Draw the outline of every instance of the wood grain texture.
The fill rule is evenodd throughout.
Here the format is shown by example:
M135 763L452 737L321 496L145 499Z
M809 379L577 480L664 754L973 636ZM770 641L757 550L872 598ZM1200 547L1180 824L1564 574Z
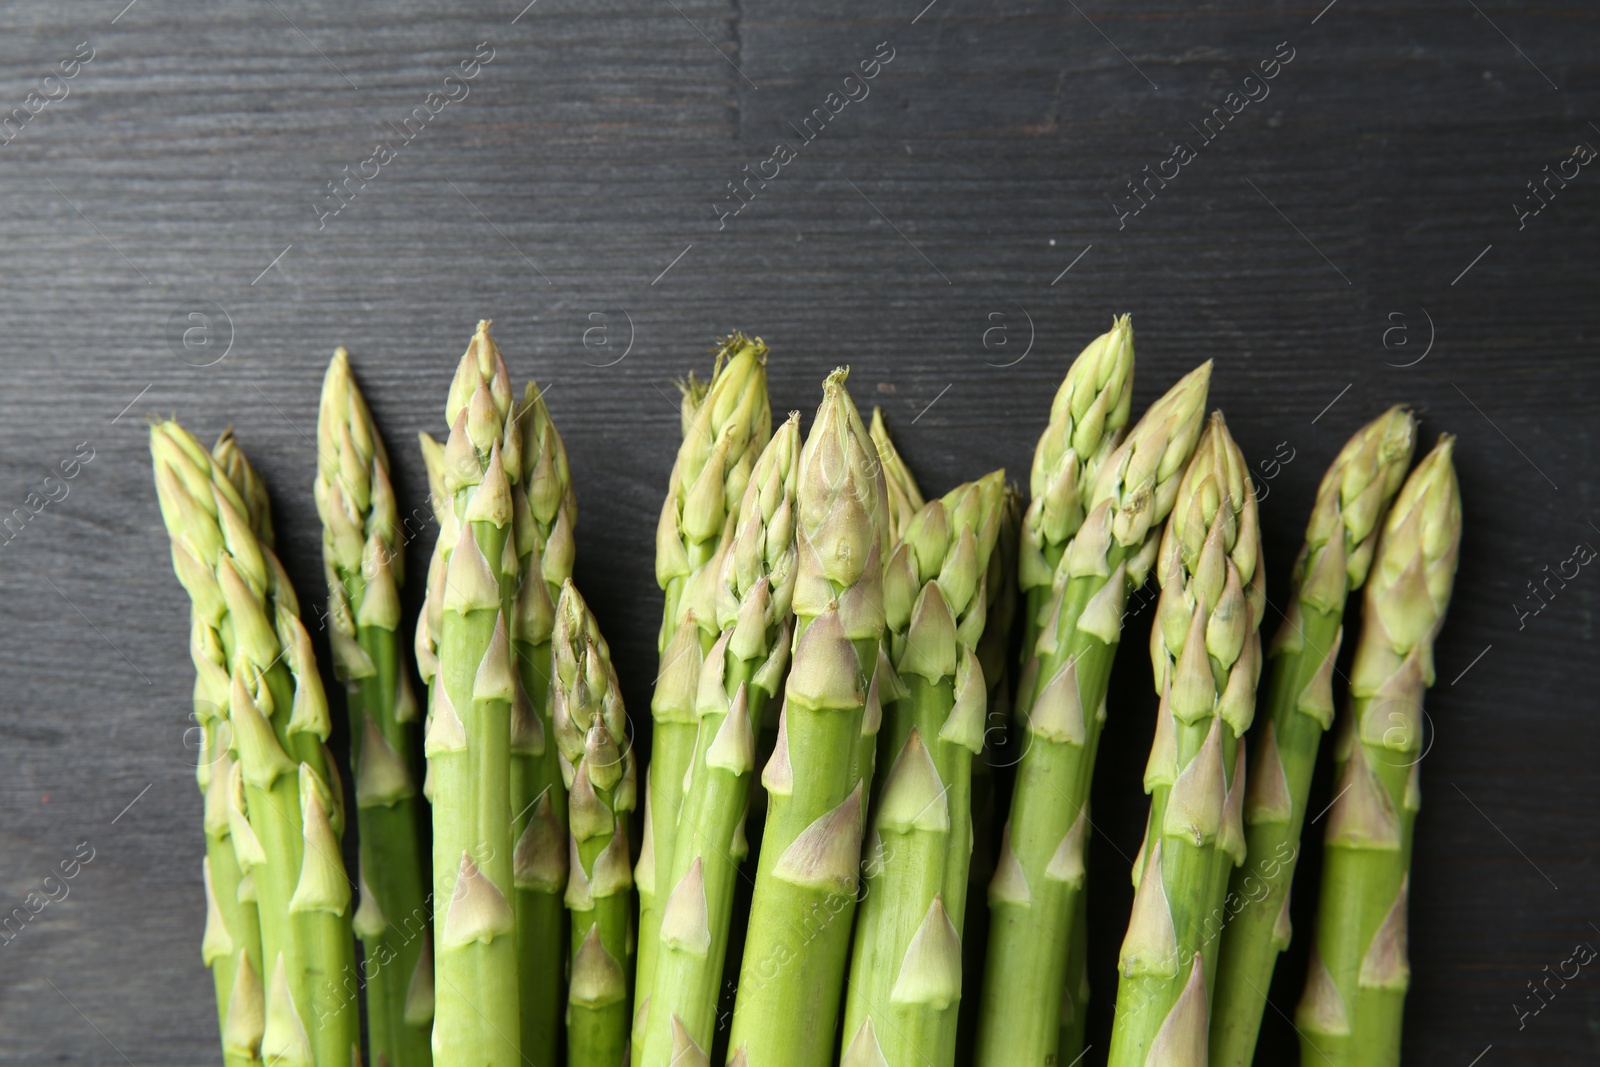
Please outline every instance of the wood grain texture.
M774 410L813 409L825 371L848 362L857 398L881 405L915 474L934 491L1002 464L1020 479L1065 362L1119 310L1136 315L1141 406L1196 361L1217 359L1214 398L1252 460L1296 449L1262 506L1270 591L1282 588L1320 472L1349 432L1394 400L1416 404L1427 436L1455 432L1468 522L1456 599L1441 641L1415 868L1406 1061L1444 1063L1592 1064L1600 1050L1600 987L1586 972L1520 1028L1513 1006L1582 939L1596 943L1596 611L1600 577L1587 568L1521 629L1512 605L1581 541L1600 544L1595 408L1600 173L1583 172L1520 231L1512 203L1582 140L1599 146L1595 9L1542 2L1219 4L918 0L890 5L538 0L469 5L73 0L0 12L0 115L23 104L54 65L87 40L95 56L0 152L1 517L84 441L95 455L54 502L0 547L0 914L22 903L82 840L96 850L69 890L0 947L0 1064L215 1064L209 979L200 965L199 807L188 746L187 602L170 573L145 450L144 417L172 411L204 437L231 423L272 484L281 549L311 614L322 601L311 485L317 387L332 347L346 344L388 440L409 507L426 503L414 433L441 432L444 388L476 318L492 317L516 378L538 377L571 451L581 513L577 576L612 642L634 718L645 718L659 608L650 536L678 434L674 378L705 365L712 338L738 326L769 340ZM1139 782L1154 717L1140 619L1125 640L1094 798L1092 1063L1109 1035L1115 957L1132 893L1125 875L1146 811ZM1168 156L1282 41L1295 58L1139 215L1117 222L1127 183ZM314 204L482 43L495 58L319 231ZM724 227L715 205L884 41L895 58ZM1294 945L1275 981L1260 1063L1293 1062L1292 1027L1315 896L1314 864L1300 875ZM211 348L174 346L171 321L211 308Z

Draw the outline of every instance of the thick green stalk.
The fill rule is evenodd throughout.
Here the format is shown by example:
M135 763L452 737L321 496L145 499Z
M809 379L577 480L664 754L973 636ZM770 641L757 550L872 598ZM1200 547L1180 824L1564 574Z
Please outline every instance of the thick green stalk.
M648 1014L641 1056L646 1067L665 1067L688 1062L691 1047L704 1055L711 1049L739 865L747 849L742 835L755 765L756 745L769 701L778 693L788 666L791 604L796 568L794 516L800 419L796 413L781 426L755 462L722 567L717 612L721 635L706 657L697 689L698 737L670 867L672 888L664 908L651 1004L639 1010Z
M1211 367L1208 362L1189 374L1156 403L1098 469L1085 501L1087 515L1063 551L1052 580L1052 595L1029 658L1018 679L1019 721L1027 723L999 860L988 892L991 920L976 1061L986 1067L1043 1067L1058 1052L1060 1011L1087 830L1086 808L1112 662L1118 642L1126 593L1143 582L1154 559L1160 525L1168 513L1200 430ZM1030 542L1024 535L1019 562L1020 580L1028 586Z
M1084 1056L1088 1005L1091 989L1088 980L1088 908L1086 886L1079 889L1072 919L1072 931L1065 975L1066 986L1063 991L1061 1012L1057 1064L1071 1064Z
M1120 952L1117 1006L1108 1061L1110 1067L1206 1064L1209 1005L1230 872L1246 858L1242 819L1245 755L1242 738L1253 717L1260 664L1259 628L1265 597L1256 499L1245 461L1219 413L1213 413L1180 484L1155 565L1162 592L1151 637L1151 654L1160 702L1155 739L1143 780L1152 798L1146 839L1134 866L1136 893L1129 928Z
M882 571L886 551L887 493L876 450L844 386L846 371L840 368L827 378L823 401L800 455L796 503L798 561L793 599L797 631L775 751L762 772L769 800L730 1039L734 1062L753 1067L823 1067L834 1056L836 1023L855 907L865 805L859 755L866 719L870 677L877 668L884 625Z
M257 1008L247 967L237 970L224 1029L224 1047L290 1067L346 1063L360 1054L349 886L337 843L343 819L324 742L331 726L310 640L298 616L298 602L278 560L251 527L251 516L262 521L264 494L250 504L225 468L240 456L215 462L183 428L169 422L151 426L151 444L161 509L172 540L174 566L194 605L195 631L192 643L208 705L228 708L228 727L237 761L229 770L224 792L231 840L247 892L254 894L260 926L263 997Z
M846 1064L950 1067L956 1055L956 1026L962 987L962 936L972 844L971 799L972 759L983 748L987 691L976 651L990 608L985 586L1004 508L1004 472L998 471L925 506L906 525L885 569L884 600L892 664L906 694L887 709L884 741L893 758L875 810L873 838L865 856L868 885L857 928L845 1009L843 1052Z
M418 664L431 689L425 748L429 763L433 824L434 991L433 1059L441 1067L521 1064L518 959L512 906L514 837L509 803L511 708L518 691L508 624L517 577L511 484L520 476L520 443L516 439L510 382L503 360L482 321L459 364L445 409L451 432L439 463L440 532L418 635Z
M559 594L553 637L553 731L566 771L570 769L570 874L565 900L571 916L572 957L567 1019L567 1062L570 1067L619 1067L628 1055L629 1022L626 966L632 910L632 876L627 827L637 791L634 759L618 684L607 646L587 605L568 579Z
M1073 362L1054 399L1047 428L1038 441L1030 475L1030 507L1022 520L1018 578L1026 599L1023 615L1022 653L1026 667L1051 604L1055 573L1066 545L1081 526L1086 514L1087 495L1103 462L1118 445L1130 417L1134 363L1134 334L1128 314L1115 319L1111 330L1092 341ZM1073 1063L1082 1051L1083 1000L1088 986L1086 953L1073 934L1061 1010L1063 1023L1058 1063ZM1087 929L1086 903L1079 894L1073 931ZM1023 693L1016 709L1024 714L1032 693Z
M1350 670L1350 705L1336 738L1337 793L1329 812L1317 932L1305 992L1295 1015L1302 1042L1302 1064L1327 1063L1337 1067L1394 1067L1399 1064L1404 1000L1409 981L1407 926L1409 871L1415 816L1420 805L1419 766L1423 753L1423 698L1434 679L1433 647L1452 593L1461 533L1461 502L1452 460L1453 438L1445 435L1405 481L1384 524L1365 591L1361 635Z
M393 1067L429 1067L431 1013L407 1012L408 996L429 940L425 894L429 878L423 864L420 828L424 817L411 771L417 745L417 708L397 634L400 621L399 585L403 577L404 550L385 447L351 373L345 349L337 349L325 376L318 421L318 469L314 493L323 525L323 556L329 591L330 636L336 673L347 686L353 772L356 782L361 898L352 926L363 941L370 1056Z
M646 837L636 874L640 897L635 1033L632 1063L638 1067L654 978L662 912L673 885L671 869L683 778L693 761L698 723L694 694L701 661L718 635L715 600L722 555L756 458L771 434L771 415L766 380L766 344L736 332L719 347L711 383L705 387L691 379L684 384L684 437L675 461L656 534L656 577L666 597L658 643L662 663L651 705L653 723L649 763Z
M535 384L528 384L517 418L523 479L513 488L515 536L519 581L512 623L512 643L521 689L512 710L510 800L516 844L514 868L523 1057L533 1064L556 1064L563 1027L568 924L563 897L568 878L567 791L554 741L550 699L551 641L556 601L573 568L576 505L565 448Z
M1006 484L999 529L984 586L988 601L987 620L976 650L988 692L984 747L972 760L972 793L973 849L969 865L963 937L963 973L976 979L983 974L990 917L985 890L994 874L1002 819L998 816L1000 768L1006 761L1003 747L997 751L995 742L1004 741L1013 710L1012 641L1015 618L1018 614L1017 555L1022 510L1020 492L1014 484ZM974 1059L981 998L976 995L963 996L959 1006L957 1062L971 1063Z
M1289 942L1288 899L1299 848L1311 778L1323 732L1332 724L1334 709L1332 684L1347 596L1364 584L1384 516L1410 465L1414 445L1415 423L1408 411L1396 406L1357 432L1343 448L1323 478L1293 576L1287 616L1268 654L1272 665L1267 719L1253 737L1244 811L1248 862L1233 873L1227 911L1230 915L1221 940L1210 1035L1210 1061L1218 1067L1250 1067L1257 1037L1277 957Z

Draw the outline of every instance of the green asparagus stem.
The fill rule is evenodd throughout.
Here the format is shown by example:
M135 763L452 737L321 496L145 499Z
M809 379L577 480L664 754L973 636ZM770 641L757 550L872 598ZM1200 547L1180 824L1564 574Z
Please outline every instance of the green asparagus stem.
M1210 1062L1218 1067L1250 1067L1277 956L1289 944L1288 902L1318 746L1334 715L1332 680L1342 636L1342 622L1347 596L1364 584L1384 516L1411 463L1416 429L1410 413L1398 405L1358 431L1342 449L1322 480L1293 576L1287 616L1268 655L1272 663L1268 718L1254 733L1244 806L1248 863L1234 872L1229 900L1230 912L1220 945L1210 1040Z
M634 760L618 685L607 646L587 606L569 579L560 591L553 634L553 731L570 787L570 873L565 900L571 916L572 961L568 1005L568 1067L618 1067L628 1056L629 1021L626 964L631 916L632 875L627 832L628 813L633 810L637 790Z
M868 784L868 811L875 810L884 784L884 776L876 774L880 748L886 760L892 760L903 744L909 728L910 711L903 712L903 721L884 738L881 729L884 708L890 708L907 693L893 667L888 646L888 628L873 677L876 686L870 690L866 722L856 756L862 779ZM889 507L887 514L887 543L892 546L898 545L905 527L926 503L921 491L895 446L882 419L880 410L875 408L869 429L884 476Z
M1032 657L1043 615L1051 606L1054 574L1066 545L1081 526L1086 513L1087 495L1101 464L1120 441L1130 416L1134 362L1133 332L1130 315L1114 319L1112 330L1092 341L1072 364L1053 401L1049 424L1037 443L1030 479L1031 503L1023 522L1020 552L1022 585L1027 596L1022 647L1025 661ZM1061 1025L1057 1063L1068 1064L1080 1059L1088 988L1086 947L1078 933L1087 929L1086 898L1078 893L1067 962L1066 987L1060 998ZM1018 710L1024 712L1032 693L1025 693Z
M351 373L346 349L338 348L325 375L318 420L318 471L314 489L323 528L323 554L329 592L330 639L336 674L347 685L351 735L351 762L356 784L361 900L352 923L364 946L370 1056L393 1067L427 1067L431 1062L429 1039L432 1015L407 1017L407 997L428 940L425 873L420 835L421 811L411 770L417 744L418 708L398 635L404 551L386 450Z
M510 806L513 815L515 895L521 1002L522 1056L532 1064L556 1064L563 1024L568 922L562 897L568 880L567 789L561 773L550 707L551 639L556 601L573 568L576 505L565 448L535 384L529 383L517 417L523 480L513 488L514 513L513 532L517 549L519 582L510 635L521 687L512 708Z
M874 407L869 432L883 467L889 503L888 521L889 525L888 535L891 543L898 542L904 527L924 505L924 498L913 476L900 455L887 431L880 408Z
M1152 799L1146 839L1133 869L1137 888L1128 931L1120 952L1117 1006L1108 1067L1206 1064L1210 991L1230 872L1246 858L1242 819L1245 755L1241 739L1253 716L1260 665L1259 628L1265 597L1256 499L1245 461L1219 413L1213 413L1179 487L1155 566L1162 590L1152 631L1151 653L1160 703L1155 738L1144 779Z
M1063 991L1057 1057L1057 1064L1072 1064L1075 1060L1080 1062L1085 1052L1085 1039L1088 1003L1091 991L1088 979L1088 912L1086 887L1079 890L1072 920L1072 931L1065 973L1065 987Z
M868 717L869 679L878 668L884 625L882 571L886 551L887 492L876 449L843 385L848 372L840 368L825 381L823 401L800 455L796 504L798 561L793 601L796 633L775 751L762 772L769 800L731 1033L732 1063L753 1067L821 1067L832 1060L838 1009L855 906L864 814L861 753L863 734L874 735L878 724Z
M201 745L195 774L204 799L204 825L207 847L202 869L207 901L207 921L201 947L203 961L212 970L226 1067L257 1064L263 1016L259 922L251 882L246 882L233 847L227 815L227 785L234 763L226 704L216 702L226 691L228 665L215 633L196 611L192 620L191 649L197 669L193 714L199 726ZM231 482L244 505L249 526L263 544L271 547L273 535L266 495L260 479L237 446L231 431L225 431L213 449L212 460Z
M514 502L511 486L520 476L520 434L516 434L509 375L485 321L480 323L455 373L445 409L451 432L442 454L434 458L439 531L417 643L418 666L431 688L425 741L433 822L434 995L433 1057L438 1067L515 1067L521 1063L517 940L511 900L513 885L513 815L509 804L511 709L520 687L512 662L509 617L513 614L518 558L512 533Z
M674 885L671 870L683 779L692 762L698 725L694 697L700 666L717 635L715 599L723 550L757 455L771 434L771 416L765 369L767 347L761 340L734 333L720 347L709 386L690 380L684 384L684 436L674 465L656 536L656 577L666 596L658 645L662 664L653 697L646 828L636 878L640 896L635 1033L632 1063L638 1067L656 967L662 908Z
M1117 648L1126 594L1143 583L1154 560L1159 530L1169 511L1201 428L1211 368L1209 361L1186 376L1148 410L1124 441L1099 466L1085 501L1086 518L1060 555L1033 649L1018 680L1019 721L1028 723L1008 820L989 893L991 925L978 1039L978 1063L984 1067L1043 1067L1057 1054L1061 1006L1078 897L1082 889L1088 798L1112 662ZM1038 560L1025 533L1019 557L1019 579L1027 589Z
M162 514L172 540L174 569L191 596L195 620L191 644L207 706L227 710L226 730L216 722L211 743L235 757L224 781L212 770L212 788L219 789L241 878L234 888L235 900L255 898L264 973L254 974L247 952L237 967L223 1028L226 1055L298 1067L344 1066L360 1055L349 885L338 844L344 818L324 743L331 725L309 637L300 621L298 601L277 558L251 528L251 515L264 522L264 496L234 455L216 463L186 431L170 420L151 427L151 447ZM228 475L230 463L253 499L250 504Z
M887 708L883 742L894 758L874 814L874 836L866 848L868 888L859 916L846 999L842 1054L847 1065L948 1067L955 1062L958 1007L962 989L962 938L972 842L971 799L972 757L983 748L988 694L976 651L990 608L985 586L1005 503L1004 471L998 471L924 506L906 525L885 569L884 598L891 659L907 695Z
M670 867L672 888L665 905L643 1053L645 1067L683 1067L711 1049L739 864L747 850L742 831L750 797L756 747L768 703L778 693L788 665L791 603L796 571L795 520L796 465L800 446L798 413L781 425L755 463L721 569L717 616L722 633L704 661L698 690L699 731Z
M969 865L965 917L962 927L963 973L975 981L983 974L990 918L985 891L994 873L1001 820L997 813L1000 801L997 783L1000 773L993 741L1004 739L1013 711L1012 646L1013 626L1018 610L1017 561L1022 511L1020 491L1009 482L1005 488L999 528L984 585L988 601L987 620L976 650L987 691L985 746L972 760L972 796L973 848ZM963 1064L974 1061L981 999L970 988L959 1004L957 1060Z
M1401 1024L1409 971L1406 945L1409 871L1415 817L1420 804L1419 766L1423 753L1423 698L1434 679L1433 646L1451 597L1461 534L1461 502L1452 460L1454 439L1446 434L1408 477L1385 520L1366 587L1360 638L1351 667L1349 708L1334 742L1339 776L1326 830L1325 861L1316 936L1306 988L1296 1014L1302 1041L1302 1063L1391 1067L1400 1063Z

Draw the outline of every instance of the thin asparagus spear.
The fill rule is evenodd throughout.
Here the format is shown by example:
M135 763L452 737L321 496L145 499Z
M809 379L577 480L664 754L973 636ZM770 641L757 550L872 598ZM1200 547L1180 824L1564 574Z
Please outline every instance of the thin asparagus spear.
M673 887L665 906L643 1053L645 1067L678 1067L710 1051L727 946L738 866L747 848L742 835L755 765L755 746L769 701L778 693L788 664L791 602L795 576L794 505L800 417L794 413L778 430L755 463L721 570L717 616L722 634L704 661L697 700L700 726L671 865Z
M521 1063L517 950L512 905L514 839L509 801L511 710L518 688L509 635L518 560L512 530L514 503L510 485L520 477L520 443L516 439L509 374L485 322L480 322L452 380L445 411L452 430L439 460L438 515L440 530L417 641L419 668L431 687L425 743L432 799L435 1014L431 1048L438 1067L515 1067Z
M976 650L988 692L984 749L973 757L971 816L974 828L962 938L963 966L967 993L959 1004L957 1061L968 1064L974 1061L981 999L972 987L983 975L989 927L989 913L985 891L994 873L1001 820L997 813L1001 802L997 785L1006 756L995 744L1004 741L1013 711L1012 636L1018 610L1017 560L1022 512L1021 495L1015 484L1005 485L1001 521L984 586L988 601L987 620Z
M765 366L767 347L761 340L734 333L720 346L709 386L691 379L682 386L684 435L674 466L656 534L656 577L666 596L658 643L662 663L653 697L646 828L636 878L640 896L635 1032L632 1062L638 1067L655 972L662 908L673 887L671 870L683 778L692 762L698 725L694 696L700 665L717 636L715 597L723 550L755 460L770 435L771 421Z
M1130 416L1134 360L1133 331L1129 315L1114 318L1112 329L1089 343L1071 365L1052 403L1049 424L1037 443L1030 478L1031 501L1022 522L1019 579L1026 595L1022 643L1025 669L1031 659L1044 613L1051 607L1054 575L1064 549L1084 520L1086 499L1100 465L1120 441ZM1081 1051L1081 1030L1087 986L1086 961L1076 931L1083 928L1085 915L1077 915L1068 959L1067 990L1060 997L1062 1030L1058 1062L1071 1063ZM1032 692L1020 692L1016 703L1021 726ZM1076 909L1084 911L1083 896L1080 892ZM1029 677L1022 678L1024 688L1032 688Z
M1361 633L1350 672L1350 703L1335 740L1338 792L1327 817L1324 870L1316 936L1306 987L1296 1015L1302 1046L1302 1064L1327 1063L1337 1067L1392 1067L1399 1064L1403 1005L1410 977L1406 937L1409 875L1415 817L1420 804L1419 767L1423 752L1423 695L1434 679L1433 647L1451 597L1461 534L1461 501L1452 459L1454 439L1446 434L1405 481L1384 524L1365 593Z
M151 426L151 447L161 508L172 542L174 567L194 603L196 625L192 645L211 701L227 709L228 731L236 758L222 787L231 840L243 879L257 901L264 975L239 966L231 994L223 1040L231 1051L289 1067L345 1065L360 1054L349 886L338 845L344 819L324 742L331 726L309 637L300 621L298 601L278 560L250 527L251 508L227 474L185 430L170 421ZM254 1005L254 983L264 990L259 1009Z
M410 770L417 745L417 705L398 634L404 551L385 447L351 373L346 349L338 348L325 375L318 420L318 468L314 492L323 526L323 557L329 592L330 639L336 673L347 686L351 734L351 763L356 782L361 898L353 923L364 949L370 1055L394 1067L425 1067L432 1062L429 1041L432 1014L407 1016L407 997L429 938L420 821L424 818Z
M1152 630L1151 650L1157 690L1161 695L1155 739L1144 777L1151 801L1146 839L1134 866L1135 901L1119 961L1120 977L1108 1067L1205 1063L1211 988L1230 872L1246 856L1242 818L1245 754L1241 738L1253 718L1260 665L1259 627L1265 596L1256 500L1246 463L1219 413L1213 413L1179 487L1155 567L1163 591Z
M976 652L987 618L986 580L1004 509L1004 472L998 471L924 506L906 525L885 569L884 598L892 663L907 692L887 709L884 741L894 757L876 809L873 840L867 846L868 891L859 916L846 999L842 1054L845 1064L948 1067L955 1061L958 1006L962 991L961 942L972 844L971 759L983 746L988 694Z
M201 947L203 961L212 970L225 1063L229 1067L258 1064L263 1014L260 930L252 882L246 880L234 850L227 815L227 785L234 764L231 729L227 720L228 664L217 633L201 616L201 604L196 600L192 614L191 651L197 670L193 707L202 736L196 775L204 800L204 826L207 848L202 870L207 902L207 921ZM265 492L257 475L235 443L231 431L225 431L213 449L212 459L233 485L244 507L250 527L262 544L271 547L273 534Z
M907 693L893 667L889 653L889 634L886 626L883 643L869 690L868 708L856 758L869 792L868 812L875 809L884 785L884 777L876 773L880 747L891 761L904 741L909 727L910 711L902 712L903 722L890 732L888 741L881 737L883 710L894 706ZM894 444L882 419L880 410L875 408L869 430L884 477L889 508L887 512L887 544L898 545L905 528L925 504L923 494Z
M796 503L798 559L794 601L796 635L775 752L762 771L769 800L731 1033L732 1063L756 1067L819 1067L830 1062L855 904L864 812L860 751L868 704L869 678L877 668L884 625L882 575L886 544L887 493L876 449L843 385L848 372L840 368L826 379L823 401L800 455Z
M1054 575L1066 545L1081 526L1086 513L1087 496L1100 466L1119 443L1130 416L1134 365L1134 334L1128 314L1114 319L1112 330L1092 341L1072 364L1053 401L1049 424L1037 443L1030 479L1031 502L1023 521L1020 576L1027 596L1022 647L1025 660L1032 658L1042 617L1051 606ZM1060 995L1060 1031L1057 1062L1065 1064L1078 1060L1082 1052L1088 987L1086 946L1083 935L1087 928L1086 894L1079 892L1075 907L1064 988ZM1019 694L1018 710L1024 717L1032 692Z
M1218 1067L1250 1067L1277 955L1287 947L1289 931L1287 906L1305 815L1305 807L1318 746L1334 715L1332 684L1347 596L1364 584L1384 516L1411 463L1416 428L1410 413L1398 405L1356 432L1324 475L1294 570L1286 618L1268 655L1272 662L1269 715L1253 736L1244 813L1249 864L1234 871L1230 895L1231 913L1220 942L1210 1040L1210 1061Z
M627 834L628 813L632 811L637 790L633 756L617 681L608 648L591 612L569 579L562 587L557 606L552 645L553 675L552 695L553 731L570 787L570 874L565 900L571 916L572 961L568 1005L568 1067L618 1067L627 1057L629 1023L626 963L632 910L632 877Z
M519 583L510 636L521 687L512 708L510 802L515 840L514 867L523 1056L534 1064L555 1064L563 1025L568 922L562 897L568 881L567 794L552 733L550 698L551 640L556 601L573 568L576 505L565 448L534 383L529 383L517 419L523 480L513 488L513 534L517 548Z
M889 503L889 536L891 543L898 542L904 527L924 505L925 501L920 489L889 435L880 408L874 406L869 432L883 467Z
M1211 367L1209 361L1187 375L1148 410L1121 445L1101 463L1085 501L1087 517L1061 554L1032 653L1019 678L1019 720L1028 723L1007 825L989 894L991 925L978 1039L978 1063L984 1067L1047 1065L1058 1052L1060 1011L1077 901L1083 886L1082 860L1087 830L1087 803L1110 671L1118 642L1126 593L1142 584L1154 559L1158 537L1201 429ZM1022 584L1031 589L1029 569L1039 564L1024 534L1019 563Z

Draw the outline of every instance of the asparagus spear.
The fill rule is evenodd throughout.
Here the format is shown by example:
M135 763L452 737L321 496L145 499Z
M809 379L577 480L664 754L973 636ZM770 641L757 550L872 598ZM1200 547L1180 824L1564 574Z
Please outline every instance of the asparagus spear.
M1366 588L1361 632L1350 674L1350 704L1335 741L1339 791L1329 812L1317 932L1305 991L1296 1014L1302 1041L1302 1062L1385 1067L1399 1064L1403 1005L1410 974L1406 946L1409 869L1419 792L1424 691L1434 680L1433 647L1452 593L1461 533L1461 502L1452 460L1454 439L1446 434L1408 477L1385 521Z
M674 465L656 534L656 577L666 596L658 643L661 667L652 700L652 728L645 835L636 876L640 897L635 1033L632 1061L637 1067L643 1052L643 1034L655 972L662 908L672 889L671 868L683 778L692 763L698 719L694 697L700 665L717 636L715 594L723 552L755 459L770 435L771 421L765 366L767 347L762 341L735 332L720 347L709 386L690 380L682 385L684 436Z
M886 710L885 749L896 753L876 808L873 840L866 846L868 887L858 923L845 1009L843 1055L846 1064L949 1065L955 1061L958 1006L962 990L961 941L972 843L971 764L983 745L988 695L976 650L987 619L986 575L1002 521L1006 486L1001 470L924 506L907 525L885 568L884 600L892 662L907 694Z
M924 505L924 498L914 478L889 436L880 408L874 406L869 432L883 468L889 504L888 518L890 543L898 542L904 527Z
M1022 511L1020 490L1013 483L1005 486L999 529L984 584L988 600L987 619L976 652L988 692L984 748L972 760L972 797L973 847L968 872L965 918L962 928L963 972L975 981L983 974L989 929L989 914L985 890L994 873L1000 826L998 781L1008 757L993 742L1004 741L1013 710L1013 623L1018 611L1017 561ZM981 1000L970 988L959 1004L957 1059L963 1063L973 1063Z
M748 808L756 745L769 701L777 694L788 665L791 602L795 578L794 505L800 417L793 413L762 451L749 480L721 569L717 617L722 632L702 667L697 703L700 725L671 864L672 889L666 903L643 1053L645 1067L675 1067L710 1051L729 935L738 865L747 849L741 831Z
M370 1055L394 1067L426 1067L430 1062L431 1003L406 1004L428 941L425 873L420 834L421 810L411 772L417 741L417 705L398 634L404 550L386 449L351 373L346 349L337 349L325 375L318 419L318 469L314 492L323 526L323 556L329 591L330 640L336 673L347 686L360 848L361 901L353 925L364 946Z
M796 635L776 748L762 775L770 797L730 1038L734 1063L757 1067L817 1067L830 1062L856 893L864 811L861 751L863 733L872 734L876 725L866 718L870 677L876 669L884 623L882 573L886 544L887 491L875 448L843 384L848 372L841 368L826 379L823 401L800 455L796 503L798 561L793 599Z
M518 560L512 529L514 502L510 485L520 477L520 444L515 429L509 374L485 322L480 322L452 380L445 411L452 432L439 459L438 514L440 529L417 643L419 668L431 687L425 743L432 799L435 1012L431 1047L438 1067L520 1064L518 959L512 905L514 840L509 802L511 707L518 690L507 619L513 614Z
M1019 718L1028 726L996 872L989 888L991 927L978 1039L977 1063L991 1067L1048 1064L1057 1053L1061 1006L1078 896L1082 891L1088 796L1111 666L1119 638L1126 593L1142 584L1154 559L1158 529L1167 516L1200 431L1211 367L1209 362L1189 373L1148 410L1124 441L1100 464L1085 502L1086 519L1062 551L1030 657L1019 678ZM1018 563L1022 583L1030 589L1030 568L1040 565L1025 534Z
M885 779L876 773L880 746L887 759L892 759L904 742L909 727L910 711L902 712L904 721L884 739L880 735L884 709L893 707L906 692L893 668L888 646L889 633L886 627L882 647L869 689L868 710L865 715L866 725L858 745L857 759L861 776L869 790L868 811L876 808ZM926 503L921 491L890 437L879 410L875 408L869 430L884 477L888 502L886 539L889 546L898 545L905 528Z
M556 601L573 568L576 503L565 448L536 386L529 382L519 417L523 481L514 491L520 585L511 634L522 688L512 718L512 771L510 797L516 839L515 870L523 1055L536 1064L555 1064L562 1026L567 923L563 900L568 874L567 838L567 793L553 740L550 698L551 639Z
M1209 1059L1218 1067L1250 1067L1277 955L1288 945L1288 900L1318 745L1333 718L1332 678L1342 636L1342 622L1347 596L1365 582L1384 515L1410 465L1414 444L1414 419L1398 405L1358 431L1343 448L1322 479L1302 550L1294 568L1288 613L1268 656L1273 661L1269 716L1254 736L1244 811L1249 864L1234 871L1230 895L1232 910L1220 942Z
M1246 463L1219 413L1213 413L1179 488L1155 566L1162 590L1150 641L1155 681L1161 697L1155 739L1145 774L1145 789L1152 795L1146 840L1135 862L1133 913L1121 951L1117 1008L1108 1061L1110 1067L1205 1062L1211 988L1229 875L1246 854L1242 820L1245 756L1241 739L1253 716L1260 663L1259 626L1265 599L1257 507Z
M1027 598L1024 617L1023 654L1031 660L1042 618L1052 604L1053 579L1064 549L1085 518L1087 497L1098 469L1119 442L1130 417L1134 360L1134 334L1128 314L1115 319L1111 330L1092 341L1073 363L1054 397L1048 426L1037 443L1030 479L1031 502L1023 521L1019 573ZM1078 892L1067 961L1066 987L1061 996L1057 1063L1073 1063L1081 1055L1088 989L1086 943L1087 914L1085 893ZM1025 715L1032 692L1024 692L1017 709Z
M553 629L552 729L570 789L570 873L565 900L571 916L571 981L568 998L568 1067L618 1067L627 1057L629 1021L625 964L628 951L632 879L627 832L628 813L633 810L637 786L625 715L609 650L588 607L569 579L561 589Z
M151 447L163 519L171 536L175 570L191 596L196 616L192 644L210 705L227 708L227 730L215 729L213 744L231 743L236 759L220 782L213 767L213 788L220 788L241 881L257 902L264 974L253 973L246 953L237 967L224 1026L224 1044L230 1055L297 1067L347 1064L360 1053L350 915L350 888L338 845L344 817L324 742L331 724L309 637L300 621L298 601L277 558L249 526L252 509L225 472L183 428L169 421L151 427ZM255 499L255 514L264 518L263 495Z
M212 970L225 1063L229 1067L258 1064L263 1012L259 923L252 883L245 880L233 847L227 815L227 786L235 760L231 754L232 734L227 719L228 662L218 634L202 616L202 602L192 602L191 653L197 668L193 705L201 736L196 775L204 800L204 829L207 846L202 871L207 903L207 920L201 946L203 962ZM245 509L249 526L263 544L270 547L273 535L268 506L259 478L237 446L230 430L224 433L212 451L212 460L231 482Z

